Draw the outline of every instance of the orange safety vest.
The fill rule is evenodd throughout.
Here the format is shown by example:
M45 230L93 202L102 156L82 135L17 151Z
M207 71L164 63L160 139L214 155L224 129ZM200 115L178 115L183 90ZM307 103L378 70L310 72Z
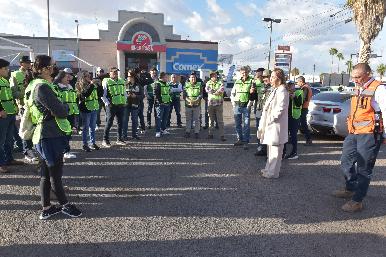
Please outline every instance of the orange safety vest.
M301 88L303 91L303 88L307 88L308 89L308 93L306 97L306 95L304 95L304 99L306 99L303 104L302 108L307 109L308 109L310 101L312 97L313 96L312 91L309 85L308 84L304 84Z
M362 92L360 93L359 89L356 89L355 94L351 100L351 107L350 114L347 121L348 126L348 130L350 134L365 134L372 133L376 132L381 133L383 132L383 124L382 117L380 112L376 112L371 105L371 101L374 96L375 92L377 88L381 83L379 81L373 80L368 86L364 88Z

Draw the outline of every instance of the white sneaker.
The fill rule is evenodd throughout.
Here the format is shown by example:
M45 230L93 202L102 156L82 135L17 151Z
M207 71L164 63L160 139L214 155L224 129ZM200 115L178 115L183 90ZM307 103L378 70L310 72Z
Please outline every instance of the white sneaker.
M102 146L106 148L110 148L111 146L110 142L108 142L104 140L102 143Z
M82 135L82 130L79 130L78 133L78 135Z
M64 158L67 159L74 159L78 157L73 153L69 152L68 152L66 153L64 153Z
M96 126L95 129L95 131L98 131L99 130L99 126Z
M155 137L158 138L162 137L161 136L161 132L156 132L156 133Z
M26 162L33 163L38 161L38 158L37 158L32 150L27 150L27 155L26 153L25 158Z
M161 130L161 133L165 135L170 135L170 132L165 129L166 130Z

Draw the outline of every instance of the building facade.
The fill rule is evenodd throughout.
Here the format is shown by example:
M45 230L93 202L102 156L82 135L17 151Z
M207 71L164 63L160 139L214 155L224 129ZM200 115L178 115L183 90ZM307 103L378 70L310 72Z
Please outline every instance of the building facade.
M80 68L92 71L94 67L101 67L107 69L110 67L117 67L122 71L132 68L150 69L153 66L157 66L159 70L169 73L184 74L188 74L194 70L204 69L205 70L217 70L218 48L218 42L181 40L181 35L173 34L173 26L164 24L164 15L159 13L154 13L119 10L117 21L108 21L108 30L99 30L99 39L80 39L78 42L76 38L51 38L51 44L52 54L51 54L59 67L70 67L74 69ZM6 35L5 37L23 44L30 46L34 51L34 55L47 53L47 38L43 37L36 37L16 36ZM6 56L8 50L0 50L1 56ZM87 62L79 62L75 56L77 56Z

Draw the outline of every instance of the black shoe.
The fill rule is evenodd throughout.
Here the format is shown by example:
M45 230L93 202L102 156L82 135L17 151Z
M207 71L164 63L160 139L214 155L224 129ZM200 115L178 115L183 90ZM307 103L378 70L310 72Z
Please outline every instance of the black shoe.
M242 146L243 144L243 142L239 140L235 142L234 145L235 146Z
M82 212L73 205L71 204L67 204L63 206L61 210L62 213L67 215L71 217L80 217L82 214Z
M222 137L221 135L220 140L224 142L225 140L226 142L226 139L223 135Z
M100 147L98 145L94 144L92 144L91 149L96 150L100 150Z
M206 125L202 128L204 129L208 129L208 126Z
M151 129L152 128L150 124L149 126L148 124L147 129Z
M91 152L91 150L89 146L87 145L83 145L82 149L87 152Z
M312 146L313 144L311 140L307 140L305 144L303 145L306 146Z
M293 160L298 159L298 156L296 152L295 153L287 154L285 155L283 159Z
M212 135L208 135L207 139L213 139L215 137Z
M142 139L138 136L135 136L131 138L138 140L140 140Z
M249 143L244 143L243 149L246 150L248 150L249 149L248 144Z
M44 220L45 220L51 217L52 216L57 214L61 212L62 210L62 208L54 205L52 205L49 209L45 210L43 210L39 217L39 219Z
M179 128L183 128L182 124L178 124L177 127Z
M186 138L190 138L190 133L186 132L184 137Z
M195 139L199 139L199 134L197 133L195 133Z

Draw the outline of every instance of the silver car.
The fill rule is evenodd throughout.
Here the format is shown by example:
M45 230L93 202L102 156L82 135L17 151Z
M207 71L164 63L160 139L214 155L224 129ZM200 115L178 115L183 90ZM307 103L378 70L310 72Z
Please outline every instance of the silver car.
M310 102L309 107L309 111L307 116L307 120L309 127L313 132L321 134L331 134L340 136L344 137L348 135L347 121L347 117L349 116L351 100L351 92L330 92L322 92L316 95L314 95Z

